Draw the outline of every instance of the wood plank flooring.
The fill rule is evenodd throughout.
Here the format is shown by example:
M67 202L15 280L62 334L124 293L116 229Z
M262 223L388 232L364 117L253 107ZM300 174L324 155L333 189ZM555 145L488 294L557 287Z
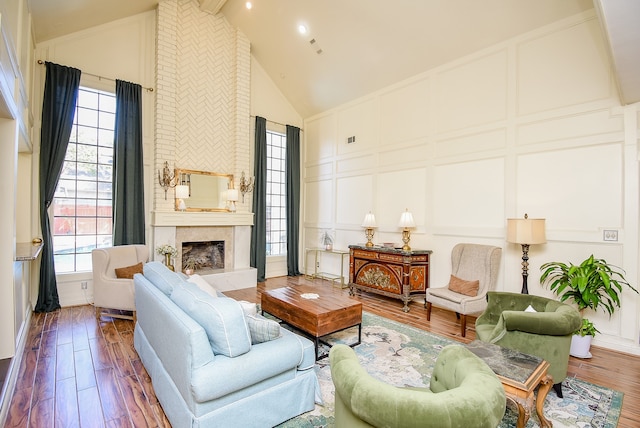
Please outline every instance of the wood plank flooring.
M14 393L4 427L170 427L169 423L154 393L150 379L133 346L133 321L104 317L98 323L95 318L93 307L87 305L67 308L46 314L34 314ZM618 427L629 428L640 426L640 357L633 356L592 346L593 359L583 360L570 357L569 375L587 381L619 390L625 394ZM455 314L434 308L430 322L426 321L426 312L421 303L413 302L409 313L403 313L401 301L363 292L356 297L363 305L364 310L463 342L475 339L474 318L469 318L466 338L461 337ZM311 281L301 277L294 278L280 277L259 284L257 289L236 290L225 294L240 300L259 302L262 291L289 285L306 284L331 288L331 283L318 279ZM347 289L332 288L333 292L348 293Z

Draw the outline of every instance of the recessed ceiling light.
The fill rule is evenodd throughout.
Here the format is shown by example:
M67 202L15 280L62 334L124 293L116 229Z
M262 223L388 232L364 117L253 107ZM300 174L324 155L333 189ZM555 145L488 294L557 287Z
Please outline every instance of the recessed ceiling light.
M307 33L307 29L305 25L301 24L298 27L298 29L299 33L304 35L305 34Z
M252 9L252 3L249 1L248 0L245 4L246 9L248 9L248 10Z

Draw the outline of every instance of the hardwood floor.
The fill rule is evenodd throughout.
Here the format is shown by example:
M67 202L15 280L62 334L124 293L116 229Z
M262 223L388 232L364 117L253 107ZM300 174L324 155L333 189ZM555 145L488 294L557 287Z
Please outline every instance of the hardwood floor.
M150 379L133 347L133 321L104 317L97 323L92 305L65 308L49 314L34 314L14 393L12 397L5 427L170 427L153 391ZM571 357L569 375L594 383L616 389L624 393L623 405L618 427L640 427L640 358L592 346L593 359L582 360ZM410 313L401 312L401 301L361 292L356 298L362 302L365 311L396 320L462 342L469 342L475 338L474 318L468 319L467 338L461 338L455 314L434 308L430 322L426 322L426 312L422 304L412 302ZM318 280L310 281L302 277L294 278L280 277L258 284L258 288L224 293L237 299L259 302L262 290L304 283L331 288L329 281ZM334 292L348 293L346 289L332 288Z

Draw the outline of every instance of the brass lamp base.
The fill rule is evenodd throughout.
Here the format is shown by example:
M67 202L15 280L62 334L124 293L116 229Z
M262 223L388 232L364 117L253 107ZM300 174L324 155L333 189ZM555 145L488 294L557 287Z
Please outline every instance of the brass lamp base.
M367 241L365 245L367 247L373 247L374 245L372 241L373 235L374 237L374 229L372 228L367 228L365 229L365 233L367 240Z
M402 233L402 240L404 244L402 248L402 250L406 251L410 251L411 249L410 245L409 247L410 237L410 230L405 228Z

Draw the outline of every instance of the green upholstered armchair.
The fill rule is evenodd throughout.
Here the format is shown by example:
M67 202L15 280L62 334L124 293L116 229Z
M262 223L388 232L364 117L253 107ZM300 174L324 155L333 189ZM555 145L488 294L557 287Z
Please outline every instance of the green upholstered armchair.
M573 307L555 300L539 296L502 292L488 292L488 305L485 311L476 321L476 337L480 340L498 345L542 358L550 363L549 374L553 377L554 391L562 398L561 383L566 378L569 358L569 353L572 335L581 326L581 317L578 311ZM537 312L525 312L529 305Z
M361 367L354 351L346 345L334 345L330 351L330 364L332 377L335 388L335 420L337 428L376 427L435 427L439 428L456 427L495 427L500 423L506 408L506 400L504 390L500 381L492 370L480 359L463 346L457 345L445 346L438 357L431 378L429 388L402 388L386 384L372 377Z

